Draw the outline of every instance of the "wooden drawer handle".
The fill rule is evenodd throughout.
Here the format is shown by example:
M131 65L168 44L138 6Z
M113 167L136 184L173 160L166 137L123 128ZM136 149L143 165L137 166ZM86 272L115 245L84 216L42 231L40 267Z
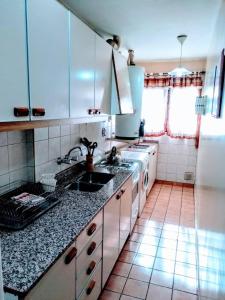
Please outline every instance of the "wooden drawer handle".
M94 269L96 265L96 262L95 261L91 261L91 262L86 272L87 275L90 275Z
M121 194L124 194L125 193L125 189L122 189L121 192Z
M93 241L87 250L87 254L90 255L92 254L96 247L96 243L94 242Z
M86 294L89 295L91 294L92 290L93 290L96 283L94 280L92 280L86 290Z
M66 263L64 264L69 264L73 259L76 255L77 254L77 250L74 246L66 256L64 262Z
M90 236L96 231L97 225L98 224L94 223L90 225L90 226L87 230L87 235Z
M29 116L29 109L26 107L14 107L14 116L17 117L24 117Z
M43 108L33 108L32 111L32 115L35 116L45 116L45 109Z

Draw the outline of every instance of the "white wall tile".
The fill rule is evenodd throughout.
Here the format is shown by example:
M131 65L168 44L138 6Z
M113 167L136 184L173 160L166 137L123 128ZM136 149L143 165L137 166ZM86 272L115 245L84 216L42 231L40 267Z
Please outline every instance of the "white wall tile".
M14 171L10 173L10 183L17 181L27 181L28 176L26 175L28 175L27 172L27 168L25 167L26 168L19 169Z
M2 175L0 175L0 187L4 186L8 184L9 184L9 173Z
M169 173L176 173L177 169L177 165L173 163L168 163L166 166L166 172Z
M71 135L74 135L79 136L80 135L80 131L79 124L72 124L71 127Z
M50 127L49 128L49 139L53 138L61 136L60 135L60 126L52 126Z
M61 156L62 156L66 155L71 148L71 143L70 134L69 136L65 136L61 137Z
M167 163L167 157L168 155L163 153L159 153L158 156L158 163Z
M81 138L86 137L87 133L87 124L85 123L86 124L81 124L79 125L80 137L83 137Z
M54 161L50 161L46 163L40 165L35 168L35 180L36 182L40 181L40 178L42 174L49 173L55 173L55 174L59 172L61 170L59 165Z
M157 172L163 173L161 172L166 172L166 164L160 163L158 163L157 168Z
M27 155L26 151L27 151L25 142L20 144L16 144L10 145L8 146L9 150L9 171L12 171L23 168L24 167L27 165Z
M12 131L8 132L8 142L9 146L11 144L22 143L26 142L26 131Z
M35 128L34 131L34 139L35 143L37 141L44 140L48 139L48 127L44 127L46 128Z
M0 146L4 146L8 144L8 139L7 132L0 132Z
M48 140L41 140L43 141L39 141L35 142L35 150L34 155L35 153L35 164L38 165L42 164L46 162L48 162Z
M60 138L51 138L53 139L49 139L49 160L56 160L60 155Z
M3 146L1 147L0 148L0 175L7 173L9 169L8 158L8 146Z
M61 133L60 131L61 136L65 136L70 135L71 131L70 130L70 125L61 125Z

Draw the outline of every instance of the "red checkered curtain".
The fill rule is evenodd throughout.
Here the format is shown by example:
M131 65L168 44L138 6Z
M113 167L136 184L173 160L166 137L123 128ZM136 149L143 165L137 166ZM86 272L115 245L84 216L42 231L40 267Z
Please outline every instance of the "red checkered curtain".
M175 77L171 76L167 73L155 73L145 74L145 78L144 85L146 88L151 87L190 87L192 86L197 87L201 87L203 86L204 72L194 72L190 75L181 77Z

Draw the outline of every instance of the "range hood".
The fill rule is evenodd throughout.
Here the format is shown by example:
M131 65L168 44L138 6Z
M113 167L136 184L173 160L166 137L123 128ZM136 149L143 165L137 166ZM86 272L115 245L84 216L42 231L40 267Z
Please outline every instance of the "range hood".
M131 95L131 91L130 82L127 63L126 59L116 50L113 50L113 66L112 70L113 74L112 75L114 83L114 95L117 99L118 103L118 110L115 114L133 114L134 110L133 109L133 104Z

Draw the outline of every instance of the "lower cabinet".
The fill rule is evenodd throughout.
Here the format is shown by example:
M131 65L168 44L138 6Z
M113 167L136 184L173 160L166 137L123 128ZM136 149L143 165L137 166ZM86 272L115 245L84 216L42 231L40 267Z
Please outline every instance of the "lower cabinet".
M122 196L121 194L120 205L120 234L119 251L121 251L129 235L131 226L132 203L132 183L130 178L123 186L121 190Z
M131 177L109 201L105 206L104 209L103 234L103 263L102 284L103 288L112 270L125 243L130 232L131 224L132 202L132 183Z
M119 229L120 207L120 197L118 200L118 194L114 196L113 196L105 206L104 209L104 219L103 224L104 222L103 237L103 265L102 282L102 286L103 288L109 276L118 257L119 253Z
M41 279L35 286L28 294L25 298L25 300L75 300L75 259L76 253L75 242L57 261Z

